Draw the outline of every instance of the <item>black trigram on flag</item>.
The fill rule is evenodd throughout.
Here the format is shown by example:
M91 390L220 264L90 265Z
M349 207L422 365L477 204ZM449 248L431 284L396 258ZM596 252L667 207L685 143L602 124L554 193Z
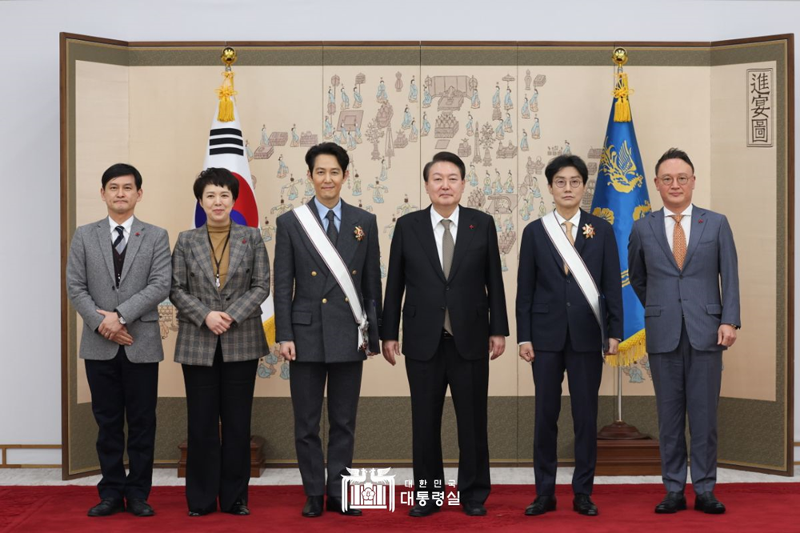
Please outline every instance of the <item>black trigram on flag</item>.
M212 156L214 155L231 154L240 156L244 155L244 143L241 130L234 128L219 128L210 130L209 147L208 155Z

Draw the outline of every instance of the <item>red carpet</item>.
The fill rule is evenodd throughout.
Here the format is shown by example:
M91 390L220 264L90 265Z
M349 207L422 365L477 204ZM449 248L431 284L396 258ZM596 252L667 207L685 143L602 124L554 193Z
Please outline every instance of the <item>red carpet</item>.
M495 486L487 503L488 515L484 517L467 517L456 507L445 508L442 512L427 518L411 518L407 516L408 507L398 501L395 513L384 510L366 510L363 517L346 517L330 512L317 519L301 518L300 511L305 498L300 486L256 486L250 488L251 517L239 517L220 513L194 518L188 518L182 487L154 487L150 500L158 515L152 518L137 518L125 513L106 518L87 518L86 511L98 501L95 487L0 487L0 531L29 532L82 532L166 531L173 533L299 531L306 533L347 529L351 531L456 531L473 530L601 533L718 532L744 533L800 532L800 483L721 484L715 492L728 509L725 515L711 516L692 510L694 497L688 496L690 509L673 515L655 515L653 509L664 494L661 485L606 485L596 487L593 498L600 510L600 517L581 517L571 510L570 486L558 486L558 511L538 517L524 517L523 511L533 498L533 487L511 485Z

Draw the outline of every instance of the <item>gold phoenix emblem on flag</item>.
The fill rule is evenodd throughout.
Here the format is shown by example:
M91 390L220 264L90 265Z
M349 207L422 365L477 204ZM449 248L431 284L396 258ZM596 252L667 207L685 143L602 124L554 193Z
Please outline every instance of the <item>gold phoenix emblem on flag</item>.
M613 145L608 144L607 136L600 163L600 171L607 173L610 179L610 183L616 191L623 193L628 193L637 187L641 187L644 182L644 177L639 173L636 165L633 159L632 151L628 144L627 140L623 142L622 146L618 152Z

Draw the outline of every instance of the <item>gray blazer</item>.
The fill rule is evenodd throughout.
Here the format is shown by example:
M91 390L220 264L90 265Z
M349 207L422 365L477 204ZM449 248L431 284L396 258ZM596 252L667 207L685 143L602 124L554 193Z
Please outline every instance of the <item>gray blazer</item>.
M139 363L159 362L164 358L158 318L158 305L169 295L171 268L170 263L169 240L167 231L134 218L126 250L120 285L116 286L111 235L108 217L77 228L71 243L66 271L67 293L72 304L84 321L79 354L81 358L91 360L111 360L117 355L119 345L96 332L104 317L96 310L117 311L127 322L127 329L133 339L133 344L124 348L130 362Z
M224 311L234 319L232 327L221 336L222 355L225 362L235 362L257 359L270 353L261 318L261 305L269 295L270 275L268 254L258 229L232 223L229 245L230 249L229 268L225 284L219 291L215 285L210 247L206 226L180 233L172 258L172 288L169 296L178 311L179 330L175 351L175 362L191 365L212 366L218 338L205 324L205 318L212 311Z
M358 331L349 303L339 285L301 226L294 213L288 212L278 217L275 256L275 312L277 341L295 341L298 362L320 362L331 363L364 361L366 354L357 349ZM342 202L341 223L336 248L349 270L368 316L370 352L379 353L378 319L381 315L381 301L380 256L376 215ZM355 235L356 228L361 228L365 236L359 241ZM312 213L319 218L313 198L309 203Z
M685 319L688 338L693 348L700 351L718 351L726 348L717 344L717 332L721 323L741 326L737 254L731 229L725 216L711 211L694 206L692 213L692 226L683 271L678 268L667 240L663 209L651 213L633 224L628 247L628 262L630 283L645 308L646 344L648 353L663 353L675 351L680 340L682 315Z

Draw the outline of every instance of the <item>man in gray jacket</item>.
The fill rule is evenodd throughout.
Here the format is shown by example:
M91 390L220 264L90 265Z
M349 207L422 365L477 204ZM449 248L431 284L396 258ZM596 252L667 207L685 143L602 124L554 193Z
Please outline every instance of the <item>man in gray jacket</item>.
M167 230L144 223L133 216L135 207L142 197L142 177L134 167L126 164L114 164L102 175L100 195L108 208L108 217L77 228L72 240L67 266L67 292L72 304L83 320L79 356L85 360L86 373L92 396L92 408L98 427L97 450L102 476L98 486L101 502L89 510L88 516L105 516L126 510L137 516L152 516L154 511L147 501L151 487L155 440L158 369L163 353L158 318L158 304L168 296L171 282L171 264ZM130 471L126 478L123 456L125 451L124 424L128 424L127 449Z
M320 238L330 240L355 288L355 293L367 315L369 328L366 348L359 346L359 330L348 298L318 249L319 243L312 240L294 211L278 216L274 271L274 298L277 338L282 356L290 362L290 386L294 416L296 452L307 500L301 514L306 517L318 517L323 513L323 494L327 493L326 509L353 516L361 515L361 511L342 504L342 477L352 465L357 407L360 394L363 364L366 357L379 352L378 321L381 311L380 257L376 216L341 200L341 188L348 176L349 157L346 151L335 143L323 143L311 148L306 155L308 177L315 189L315 196L307 205L312 214L312 223L326 233ZM320 433L320 420L326 381L329 429L326 479Z
M687 450L684 430L688 411L691 440L691 476L696 497L695 509L711 514L722 514L726 508L714 496L717 461L717 409L721 384L722 352L734 344L740 324L738 261L731 228L725 216L693 205L691 201L696 179L693 164L685 152L672 147L656 163L655 185L664 203L664 208L637 220L630 234L628 259L630 282L645 309L646 342L657 402L662 473L667 495L655 509L655 513L666 514L686 509L684 490L687 474Z

